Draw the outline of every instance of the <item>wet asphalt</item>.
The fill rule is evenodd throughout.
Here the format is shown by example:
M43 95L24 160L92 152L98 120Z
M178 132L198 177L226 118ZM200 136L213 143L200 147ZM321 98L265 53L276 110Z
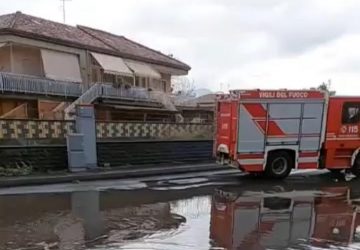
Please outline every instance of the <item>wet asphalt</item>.
M339 249L360 249L360 181L356 179L346 180L340 176L334 176L324 171L306 171L295 173L282 181L272 181L260 178L253 178L231 169L219 171L147 177L118 180L96 181L61 184L7 188L0 189L0 249L176 249Z

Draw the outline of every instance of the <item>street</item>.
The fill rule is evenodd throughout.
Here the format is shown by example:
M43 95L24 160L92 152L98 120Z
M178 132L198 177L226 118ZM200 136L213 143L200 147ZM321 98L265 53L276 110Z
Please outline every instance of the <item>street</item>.
M97 181L24 187L0 188L0 213L6 215L0 222L0 249L149 249L303 249L310 246L332 246L339 245L355 247L360 231L360 215L358 218L359 191L360 183L354 179L348 182L336 179L325 171L307 171L295 172L284 181L271 181L263 179L254 179L234 169L222 170L184 174L116 180Z

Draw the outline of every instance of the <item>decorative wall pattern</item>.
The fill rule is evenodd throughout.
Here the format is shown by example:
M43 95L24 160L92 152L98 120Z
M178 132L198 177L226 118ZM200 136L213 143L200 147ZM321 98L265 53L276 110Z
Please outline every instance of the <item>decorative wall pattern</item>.
M54 139L58 139L65 138L66 134L75 132L75 123L71 121L46 121L24 120L0 120L0 139Z
M100 138L185 138L183 139L190 138L198 137L205 138L212 138L213 128L212 124L193 124L159 123L135 123L113 122L97 122L97 137Z
M97 122L96 127L97 137L102 139L129 138L170 139L190 139L194 138L205 139L212 139L213 135L213 124L197 124L163 123L109 122ZM0 120L0 140L11 139L64 139L68 133L75 133L75 123L72 121L60 121L26 120Z

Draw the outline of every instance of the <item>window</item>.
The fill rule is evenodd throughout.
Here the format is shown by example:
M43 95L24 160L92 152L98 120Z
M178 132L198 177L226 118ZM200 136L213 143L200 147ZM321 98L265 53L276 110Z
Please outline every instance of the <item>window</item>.
M125 86L126 85L133 86L134 84L134 78L129 76L121 76L122 82Z
M135 80L135 85L136 87L140 87L140 77L137 77L136 75Z
M161 80L157 79L152 78L151 80L150 78L149 88L151 88L153 90L157 90L159 89L160 81Z
M345 124L355 124L360 122L360 102L346 102L345 104L344 102L342 113L342 123Z
M151 78L153 79L149 79L149 87L153 89L154 90L156 90L166 92L167 90L167 85L168 85L166 80Z
M97 63L95 59L91 57L91 62L92 64L91 71L92 69L91 82L95 83L96 82L101 82L103 81L102 77L103 73L102 75L102 70L101 66Z
M162 89L165 93L167 90L167 84L166 80L161 80Z
M101 70L102 69L98 68L93 67L92 69L92 73L91 80L93 82L99 82L103 81L101 79Z
M73 54L69 53L50 50L45 49L41 49L41 56L43 64L45 76L48 78L56 80L76 82L82 82L81 71L79 61L79 57L77 54Z
M136 75L135 86L143 88L146 88L147 86L148 79L144 77L137 77Z
M116 75L104 73L104 82L107 83L116 83Z
M146 88L146 87L147 83L146 85L147 79L146 78L142 78L142 83L141 87Z

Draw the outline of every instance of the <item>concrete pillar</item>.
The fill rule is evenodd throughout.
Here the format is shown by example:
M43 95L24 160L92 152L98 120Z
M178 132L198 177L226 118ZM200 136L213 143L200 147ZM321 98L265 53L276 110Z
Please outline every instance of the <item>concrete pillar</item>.
M83 145L84 153L86 168L94 169L97 168L97 159L96 136L96 131L95 114L93 105L78 105L76 109L76 132L83 135Z

